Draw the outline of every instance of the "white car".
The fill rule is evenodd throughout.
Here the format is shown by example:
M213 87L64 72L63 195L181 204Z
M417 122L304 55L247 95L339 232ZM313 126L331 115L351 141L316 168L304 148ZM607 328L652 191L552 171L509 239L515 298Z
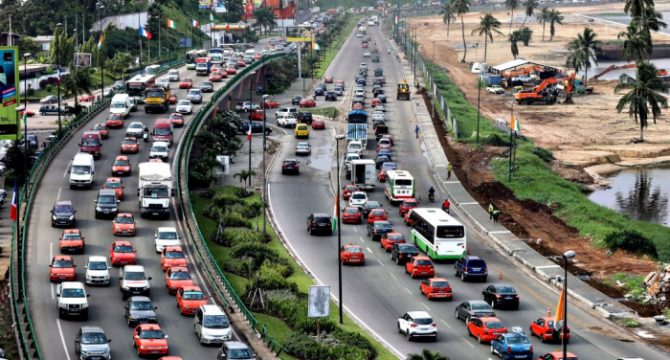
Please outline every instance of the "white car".
M398 331L404 334L409 341L416 337L433 337L436 341L438 331L437 326L430 314L425 311L410 311L400 317L397 322Z
M347 153L356 153L359 155L361 155L364 149L363 144L361 141L357 140L352 140L348 143L347 148Z
M374 111L377 112L385 112L385 110L384 106L380 104L380 105L375 106L375 107Z
M145 125L141 122L136 121L131 123L130 123L127 129L126 130L126 137L133 137L138 138L142 137L145 127Z
M361 69L365 69L363 68L367 69L368 65L366 62L362 62L364 63L361 63L359 67Z
M168 77L169 81L180 81L180 77L179 72L177 69L172 69L168 71Z
M372 120L375 121L385 121L385 114L380 112L374 112L372 115Z
M370 57L370 52L368 51L364 51L363 54L364 57Z
M158 86L165 87L163 88L169 89L170 81L168 77L160 77L155 80L155 85Z
M179 246L180 242L178 234L176 228L172 227L159 227L155 233L154 240L155 248L157 253L161 253L164 247L171 246Z
M85 281L87 285L110 285L110 275L109 271L111 268L105 256L89 256L87 262L85 266Z
M364 98L366 97L365 92L365 90L361 88L357 88L355 91L354 96L360 96Z
M503 88L499 85L491 85L486 87L486 89L488 93L499 94L504 94L505 92L504 88Z
M67 316L81 316L84 320L88 320L88 310L89 306L88 301L88 297L83 283L74 281L67 281L59 284L56 289L56 299L59 316L59 318Z
M275 112L275 116L277 119L282 116L287 115L292 115L290 114L297 116L298 110L297 108L293 107L281 107Z
M367 194L365 192L361 191L357 191L352 193L349 199L349 206L352 207L360 207L364 205L368 200Z
M187 99L183 99L178 101L176 108L176 112L178 113L185 114L191 114L192 112L193 107L191 101Z
M348 172L352 171L351 170L351 161L354 160L360 160L361 158L360 154L357 152L353 152L345 154L344 161L347 171Z
M163 161L167 161L169 154L169 142L157 141L152 144L149 154L149 156L151 159L155 158L159 158L163 160Z
M286 114L278 117L277 118L277 124L282 127L295 127L297 124L297 120L294 114Z

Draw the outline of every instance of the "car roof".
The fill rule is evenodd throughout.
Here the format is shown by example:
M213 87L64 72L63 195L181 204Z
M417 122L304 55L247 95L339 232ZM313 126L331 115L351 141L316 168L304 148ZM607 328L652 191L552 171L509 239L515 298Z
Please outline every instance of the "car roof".
M162 232L177 232L176 228L174 227L159 227L158 226L157 231Z
M315 217L329 217L331 216L325 213L313 213L312 215Z
M145 302L151 302L151 300L149 297L145 296L133 296L129 298L129 301L132 302L138 301Z
M116 240L111 244L116 245L128 245L133 246L132 243L128 240ZM134 266L132 265L125 265L128 266Z
M472 305L472 304L483 305L489 305L489 304L482 300L468 300L466 302Z
M64 205L73 206L72 201L68 200L60 200L62 201L58 201L54 204L57 205Z
M143 265L125 265L123 269L124 269L124 271L138 272L141 271L143 272L145 270Z
M502 322L501 320L496 317L492 316L488 316L486 317L482 317L478 318L483 322L485 323L488 322Z
M469 255L464 257L465 260L484 260L482 259L478 256Z
M107 258L104 256L99 256L91 255L93 256L89 256L88 259L89 262L98 261L103 261L107 262Z
M237 341L227 341L224 343L228 349L249 349L249 347L245 344L243 342Z
M201 305L200 307L205 315L226 315L226 314L218 305L214 304L204 304L206 305Z
M82 282L76 281L65 281L60 283L62 289L63 288L79 288L83 289L85 288Z
M418 318L431 318L432 320L432 316L425 311L411 311L406 313L411 317L415 319Z

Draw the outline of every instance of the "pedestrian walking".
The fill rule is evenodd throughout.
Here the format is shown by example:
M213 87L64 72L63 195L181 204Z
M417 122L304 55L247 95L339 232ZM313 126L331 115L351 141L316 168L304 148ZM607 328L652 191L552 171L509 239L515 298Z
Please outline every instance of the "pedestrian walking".
M420 129L418 125L418 123L415 128L416 139L417 138L419 138L419 133Z
M451 177L451 176L453 169L452 165L449 161L447 168L447 178L450 179Z
M491 201L488 207L489 219L492 220L493 220L493 214L495 210L495 208Z
M493 222L496 223L498 222L498 218L500 214L500 211L496 209L496 210L493 211L492 216Z

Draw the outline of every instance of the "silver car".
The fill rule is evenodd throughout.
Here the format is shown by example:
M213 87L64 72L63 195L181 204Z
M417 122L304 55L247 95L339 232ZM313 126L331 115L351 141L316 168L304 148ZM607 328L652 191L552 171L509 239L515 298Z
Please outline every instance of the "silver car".
M199 87L202 93L207 93L212 92L214 91L214 87L212 82L207 81L203 81Z
M307 156L311 154L311 147L309 143L307 142L297 142L295 150L295 154L301 156Z
M187 95L187 99L191 101L191 103L197 104L202 103L203 98L201 89L197 89L193 88L188 91Z
M77 333L74 344L76 353L79 357L79 359L104 359L108 360L111 359L111 350L109 344L111 340L107 338L104 331L101 327L93 326L82 326Z

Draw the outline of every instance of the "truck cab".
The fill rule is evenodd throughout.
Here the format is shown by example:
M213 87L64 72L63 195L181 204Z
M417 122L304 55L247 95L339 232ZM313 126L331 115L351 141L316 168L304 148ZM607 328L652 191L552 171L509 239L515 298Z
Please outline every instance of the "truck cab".
M167 163L149 162L139 163L139 184L138 189L139 205L142 217L159 217L168 218L170 213L170 201L173 194L173 189L170 165Z

